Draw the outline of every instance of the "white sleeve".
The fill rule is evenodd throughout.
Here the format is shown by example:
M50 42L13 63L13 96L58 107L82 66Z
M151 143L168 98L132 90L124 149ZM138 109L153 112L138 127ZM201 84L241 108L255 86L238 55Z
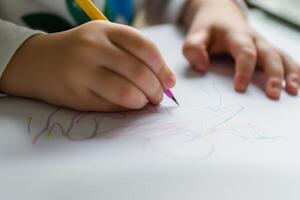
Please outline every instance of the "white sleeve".
M14 24L0 19L0 79L6 67L10 61L17 49L22 45L24 41L33 35L34 35L42 32L33 30L20 26Z

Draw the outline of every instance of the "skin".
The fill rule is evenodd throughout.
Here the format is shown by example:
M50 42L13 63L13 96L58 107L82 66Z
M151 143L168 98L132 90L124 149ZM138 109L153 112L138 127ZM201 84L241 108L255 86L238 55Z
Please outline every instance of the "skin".
M244 92L246 91L256 68L261 68L264 72L267 79L265 87L265 94L272 99L279 99L282 91L282 81L286 80L286 91L293 95L298 95L300 75L299 65L288 55L284 52L277 49L267 42L263 37L253 30L247 22L241 11L233 1L227 0L189 0L184 14L183 21L188 31L185 43L183 49L183 53L194 69L200 72L206 72L210 62L209 55L229 53L235 60L235 67L234 86L237 91Z
M163 97L163 89L172 88L175 84L175 76L166 65L159 51L155 45L136 30L130 27L102 21L92 21L74 29L68 31L52 34L42 34L34 36L29 39L20 47L11 60L4 73L0 81L0 90L8 94L32 98L41 100L58 106L62 106L84 111L116 111L132 109L139 109L143 107L148 103L156 105L162 101Z
M6 68L0 80L0 91L12 95L38 99L56 105L83 111L102 111L109 112L143 108L148 103L156 105L163 100L163 89L168 89L174 87L176 80L175 76L167 66L156 46L136 30L130 27L102 21L92 21L71 30L53 34L38 34L28 39L17 51ZM296 96L299 89L300 72L298 64L285 53L275 48L249 26L237 5L229 0L188 0L184 11L182 20L188 31L183 48L183 53L186 58L197 71L202 72L207 71L210 62L209 55L228 53L235 59L235 71L234 84L236 91L245 92L257 67L263 69L267 78L265 89L266 95L273 99L279 99L282 89L282 81L286 79L286 91Z

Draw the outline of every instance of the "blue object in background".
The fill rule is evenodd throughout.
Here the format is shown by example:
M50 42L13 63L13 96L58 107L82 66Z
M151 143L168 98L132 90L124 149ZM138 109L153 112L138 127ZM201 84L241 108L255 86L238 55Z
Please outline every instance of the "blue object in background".
M135 9L133 0L106 0L105 2L104 9L104 13L109 20L114 22L131 25L133 23L135 16Z

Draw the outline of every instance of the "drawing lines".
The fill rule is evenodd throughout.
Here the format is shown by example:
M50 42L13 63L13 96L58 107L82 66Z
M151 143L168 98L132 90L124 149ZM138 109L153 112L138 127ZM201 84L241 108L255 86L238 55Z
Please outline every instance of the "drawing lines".
M216 149L214 142L208 137L216 133L223 133L230 130L221 127L234 119L246 109L241 105L235 105L223 106L223 98L221 92L214 83L212 85L200 87L200 90L208 95L212 96L215 100L212 105L208 97L207 105L184 105L177 109L169 107L160 107L148 106L142 110L117 113L75 112L69 121L64 123L56 118L59 114L64 114L65 109L57 108L49 114L42 129L34 133L31 126L33 122L33 117L29 117L27 129L28 133L34 135L32 143L37 143L42 135L46 135L48 138L53 135L55 130L60 132L67 140L76 141L91 139L97 137L112 141L116 138L131 139L140 141L140 148L144 150L152 149L154 151L171 156L181 154L186 150L186 155L188 155L188 150L194 146L203 147L202 152L197 153L199 157L206 157L213 154ZM269 138L266 134L261 132L255 125L248 124L247 129L253 134L262 137ZM238 131L232 129L231 132L242 139L247 139L247 136L237 135ZM88 131L85 127L81 125L88 125ZM81 136L75 134L79 132Z

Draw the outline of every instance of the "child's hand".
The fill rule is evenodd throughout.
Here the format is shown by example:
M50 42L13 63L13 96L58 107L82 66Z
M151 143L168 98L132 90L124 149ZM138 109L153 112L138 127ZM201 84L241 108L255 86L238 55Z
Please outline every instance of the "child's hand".
M34 36L26 41L19 49L14 56L5 71L0 81L0 87L3 92L14 95L38 99L57 105L85 111L115 111L127 109L139 109L145 106L149 102L153 104L159 104L163 97L163 88L170 88L174 86L175 82L175 76L166 65L156 46L134 29L126 26L100 21L93 21L72 30L53 34L44 35L42 34Z
M279 99L282 88L282 81L286 79L286 90L291 94L296 95L299 89L300 75L299 65L292 60L287 54L275 48L271 45L248 25L240 10L234 2L229 0L190 0L184 19L185 23L189 29L183 50L185 56L192 65L199 71L203 72L207 70L209 63L209 54L213 54L228 53L232 55L236 62L234 84L237 91L245 91L254 73L256 66L261 67L264 71L267 78L267 82L265 87L265 91L268 96L273 99Z

